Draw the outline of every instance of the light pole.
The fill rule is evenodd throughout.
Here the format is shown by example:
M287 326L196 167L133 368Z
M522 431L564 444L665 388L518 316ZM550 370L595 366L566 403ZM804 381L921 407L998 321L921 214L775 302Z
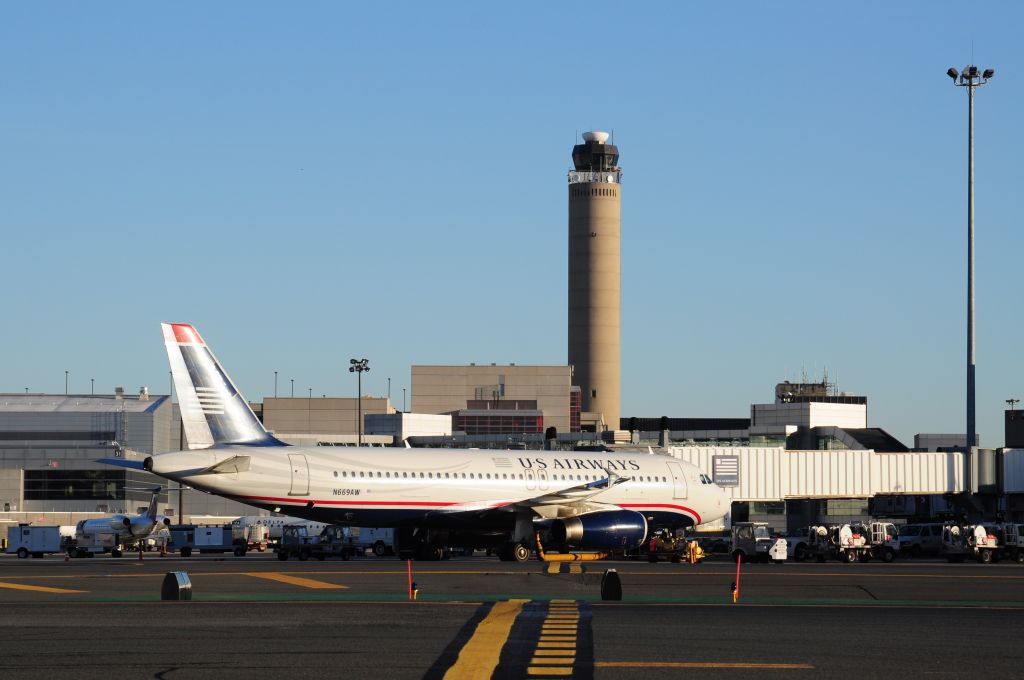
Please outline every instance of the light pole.
M967 343L966 443L967 463L965 467L965 478L967 493L970 494L972 488L970 454L976 442L975 393L975 370L976 366L975 341L974 208L974 91L994 76L994 69L986 69L982 72L977 66L967 65L960 74L955 68L948 69L947 74L953 81L954 85L967 88L969 104L968 155L968 296Z
M274 397L276 398L278 395L278 371L274 371Z
M94 396L94 378L90 378L91 394L91 396Z
M1011 412L1015 411L1014 410L1015 405L1020 402L1020 399L1015 398L1005 399L1006 402L1010 407Z
M406 410L406 388L403 388L403 407L402 411L405 412Z
M387 398L389 403L390 403L391 391L391 379L389 376L387 379L388 386L387 389Z
M294 398L294 379L295 378L291 379L291 398Z
M362 433L363 427L361 405L361 376L363 372L368 372L370 369L368 365L368 358L356 359L352 358L350 361L349 371L357 373L357 417L358 445L362 446Z
M65 394L67 397L68 393L68 383L69 371L65 369Z

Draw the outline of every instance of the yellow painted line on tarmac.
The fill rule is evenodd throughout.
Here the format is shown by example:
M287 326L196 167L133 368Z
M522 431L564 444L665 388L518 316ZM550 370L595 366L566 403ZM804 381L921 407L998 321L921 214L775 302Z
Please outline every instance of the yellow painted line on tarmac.
M529 666L527 669L527 675L532 676L571 676L573 673L573 668L570 664L570 666L561 667L557 666L541 666L543 667Z
M759 577L780 578L847 577L852 576L872 578L908 578L941 579L1000 580L1024 580L1024 575L1002 574L947 574L860 572L854 567L848 572L834 572L816 573L810 572L788 573L777 572L773 573L765 572L748 573L747 578ZM709 571L691 572L641 572L619 571L620 574L640 577L645 576L682 576L693 577L724 576L734 576L736 572L713 572Z
M0 582L0 588L4 588L16 590L20 590L61 594L82 593L87 591L67 589L14 583L8 582Z
M462 648L456 661L444 675L445 680L489 680L499 662L502 649L510 634L513 625L528 599L513 599L495 604L487 615L477 626L471 638Z
M543 648L550 648L571 649L575 650L576 646L576 642L551 642L542 640L537 645L538 649Z
M347 589L348 586L310 579L292 576L283 573L275 572L248 572L242 575L280 582L312 589Z
M812 664L792 663L763 663L725 662L651 662L637 661L633 662L627 661L594 661L594 668L636 668L640 669L657 668L698 669L754 669L777 670L807 670L816 668Z

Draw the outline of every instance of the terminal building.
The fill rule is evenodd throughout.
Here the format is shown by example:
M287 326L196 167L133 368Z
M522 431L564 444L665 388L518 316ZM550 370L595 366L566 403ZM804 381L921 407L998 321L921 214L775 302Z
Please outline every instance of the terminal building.
M126 457L137 458L179 449L181 427L176 406L167 395L150 395L145 387L136 394L128 394L120 387L111 395L0 394L0 507L9 521L31 521L39 523L72 524L74 519L117 512L132 514L148 505L152 495L145 489L164 487L158 499L160 513L180 519L183 509L188 516L232 517L255 513L252 507L193 490L167 490L168 481L140 471L112 467L96 462L100 458Z

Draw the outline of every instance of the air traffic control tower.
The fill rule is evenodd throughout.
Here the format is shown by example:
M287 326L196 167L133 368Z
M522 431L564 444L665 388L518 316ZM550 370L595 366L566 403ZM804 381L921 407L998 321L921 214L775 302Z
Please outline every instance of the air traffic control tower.
M608 143L609 133L596 131L583 133L583 143L573 147L574 170L568 174L569 200L568 363L574 367L573 384L581 388L583 422L602 421L605 429L619 429L621 380L620 299L621 276L620 219L621 174L616 146Z

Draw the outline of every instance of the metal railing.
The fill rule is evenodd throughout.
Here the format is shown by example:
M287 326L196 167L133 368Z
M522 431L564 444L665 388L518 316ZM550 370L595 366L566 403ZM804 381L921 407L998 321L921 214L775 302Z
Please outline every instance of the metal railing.
M614 171L591 172L577 171L569 171L568 176L568 183L572 184L587 183L608 183L621 184L622 170L616 170Z

